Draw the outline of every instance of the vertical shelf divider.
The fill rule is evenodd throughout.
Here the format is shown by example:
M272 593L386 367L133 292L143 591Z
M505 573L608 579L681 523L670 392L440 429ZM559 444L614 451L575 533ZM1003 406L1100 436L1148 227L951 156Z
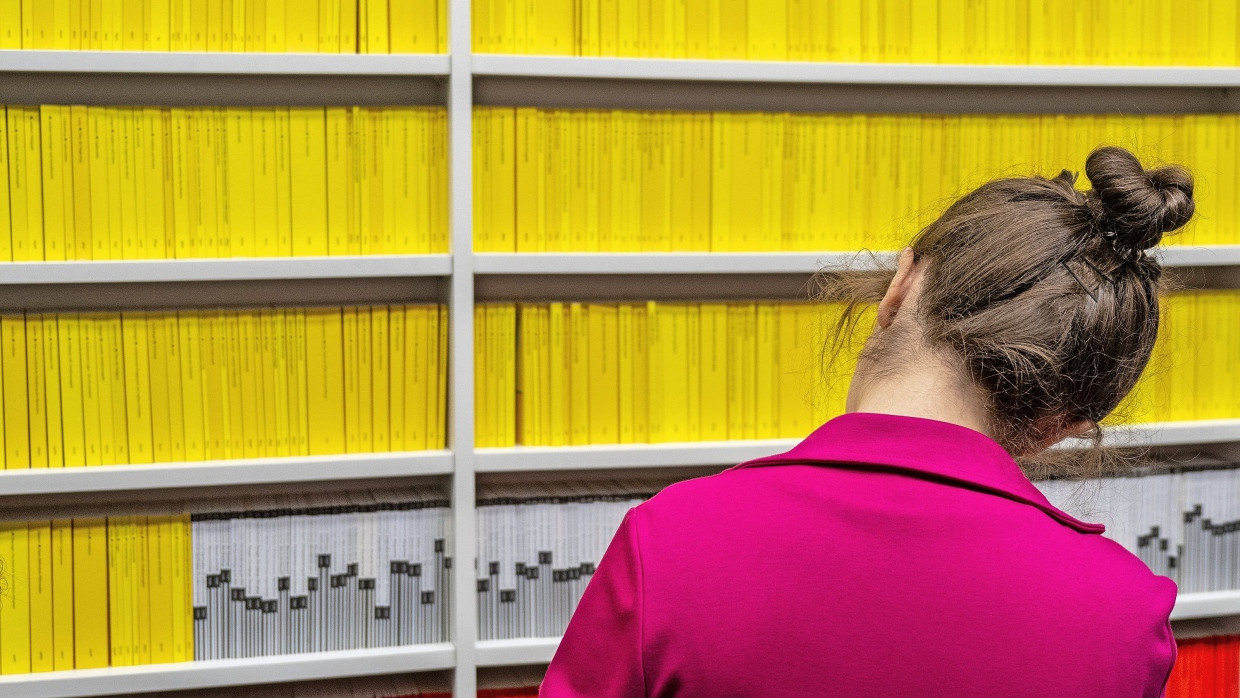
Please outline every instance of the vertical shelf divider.
M450 337L451 357L448 401L450 413L450 443L455 456L451 495L453 511L453 567L451 635L456 651L456 665L453 682L453 696L468 697L477 695L476 641L477 625L475 600L476 530L476 494L474 460L474 380L473 331L474 283L472 233L472 118L473 98L471 0L449 0L448 49L450 64L447 105L448 117L450 173L451 249L454 262L450 282Z

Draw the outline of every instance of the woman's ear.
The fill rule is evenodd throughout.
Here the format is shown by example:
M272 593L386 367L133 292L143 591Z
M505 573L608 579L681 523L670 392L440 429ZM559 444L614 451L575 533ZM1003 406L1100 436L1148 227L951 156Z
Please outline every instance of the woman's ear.
M886 329L891 325L904 302L908 297L912 288L915 277L914 268L915 263L913 249L905 248L898 256L898 268L885 294L878 307L877 320L879 328Z

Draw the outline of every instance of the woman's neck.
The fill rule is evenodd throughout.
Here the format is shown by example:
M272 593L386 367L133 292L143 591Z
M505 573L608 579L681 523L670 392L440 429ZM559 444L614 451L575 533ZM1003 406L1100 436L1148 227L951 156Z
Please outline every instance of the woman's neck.
M890 414L931 419L963 426L993 437L986 416L987 412L982 392L960 378L958 373L938 361L910 361L911 370L880 376L857 375L850 390L846 411Z

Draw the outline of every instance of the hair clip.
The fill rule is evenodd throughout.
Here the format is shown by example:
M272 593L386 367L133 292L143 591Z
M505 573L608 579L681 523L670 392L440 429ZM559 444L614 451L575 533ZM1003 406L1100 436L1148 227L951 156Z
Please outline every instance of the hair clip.
M1095 291L1086 286L1080 277L1072 270L1068 264L1068 260L1063 260L1059 263L1065 269L1092 300L1096 303L1099 301ZM1085 263L1096 271L1098 270L1086 261ZM1098 275L1102 276L1100 271Z

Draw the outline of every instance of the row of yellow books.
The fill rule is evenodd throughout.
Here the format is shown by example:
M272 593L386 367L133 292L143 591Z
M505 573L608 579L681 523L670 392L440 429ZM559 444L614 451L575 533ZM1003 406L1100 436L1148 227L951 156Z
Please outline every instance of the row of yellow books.
M0 394L3 398L4 467L14 469L440 449L445 445L446 311L442 305L105 313L0 315Z
M1240 243L1240 178L1236 115L974 115L649 112L488 107L474 110L475 249L483 252L806 251L898 248L956 198L985 181L1002 176L1057 175L1063 168L1080 172L1090 151L1104 143L1130 147L1147 163L1176 162L1193 170L1198 214L1185 232L1167 239L1170 244Z
M803 437L829 417L842 411L855 354L868 332L869 319L863 318L853 344L833 363L824 361L824 345L839 318L839 303L650 303L607 303L481 304L475 310L475 389L477 445L481 447L546 446ZM1162 330L1150 365L1136 389L1107 422L1126 423L1240 417L1240 327L1240 293L1228 290L1177 292L1164 298Z
M128 516L29 522L0 521L0 559L4 567L5 592L0 598L0 673L13 674L193 660L191 525L188 514Z
M1162 0L938 0L550 0L473 0L473 47L477 52L598 56L857 62L978 64L1161 65L1235 65L1237 60L1237 3L1233 0L1203 0L1185 5Z
M354 53L442 53L446 51L446 0L0 0L0 49L109 50L138 51Z
M446 126L442 108L185 108L65 106L45 105L0 107L0 174L6 175L0 190L0 261L264 257L445 252L448 245Z
M1160 330L1154 353L1140 383L1120 407L1110 421L1117 422L1153 422L1233 418L1240 416L1240 292L1233 290L1199 290L1171 293L1164 297Z
M751 302L684 303L612 303L482 304L475 310L475 389L477 446L486 447L521 445L561 446L566 445L729 440L804 436L830 415L841 411L853 360L850 356L831 368L819 361L827 327L839 317L839 304Z

